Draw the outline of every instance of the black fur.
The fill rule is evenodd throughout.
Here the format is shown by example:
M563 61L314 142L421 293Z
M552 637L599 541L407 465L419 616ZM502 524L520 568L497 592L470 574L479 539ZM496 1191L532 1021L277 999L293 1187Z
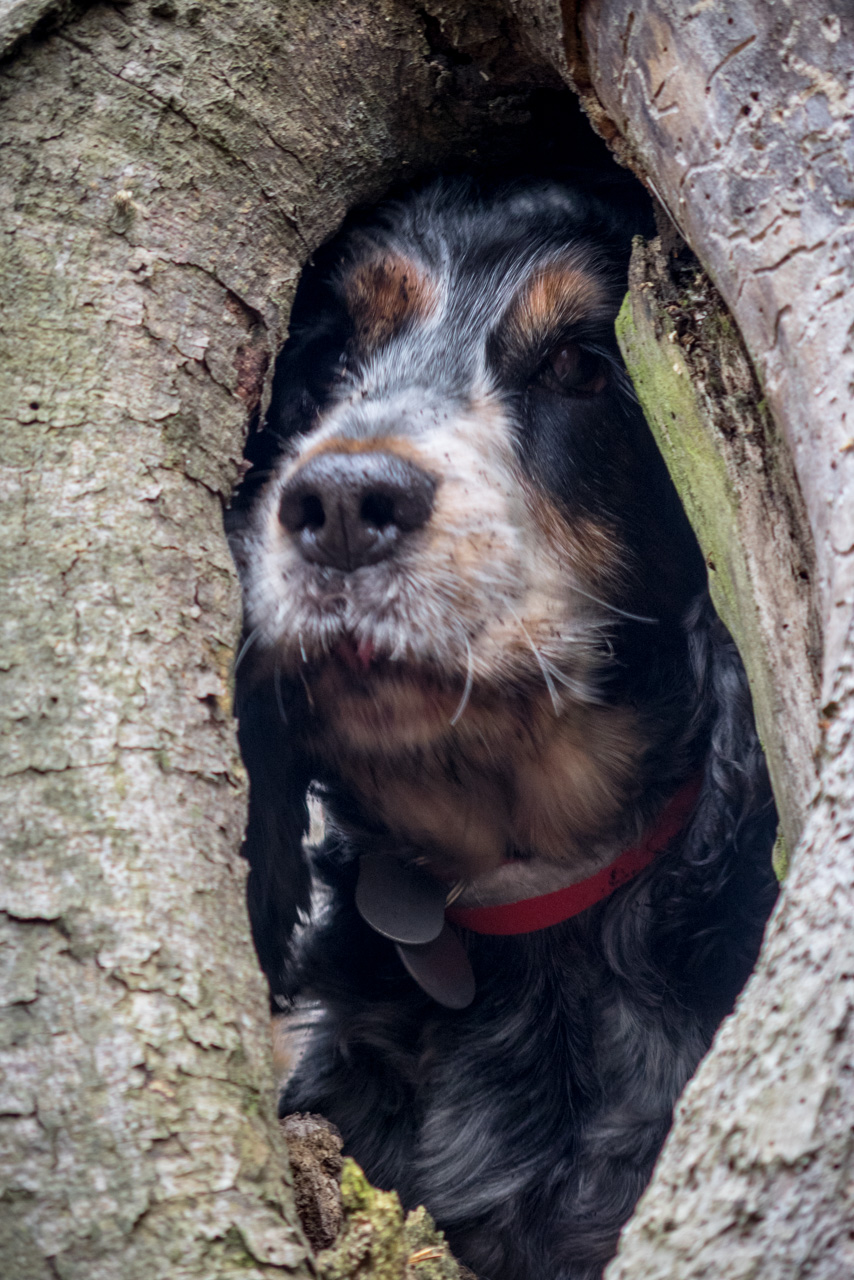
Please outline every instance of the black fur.
M305 681L249 637L237 678L241 744L251 781L249 905L256 944L274 996L313 995L327 1010L282 1101L283 1111L314 1110L334 1122L373 1183L398 1190L406 1206L426 1203L456 1252L484 1280L594 1280L615 1250L617 1235L649 1178L678 1097L750 972L776 891L769 859L776 821L741 659L703 591L698 551L622 374L613 338L598 317L587 345L609 362L608 402L545 395L532 372L497 374L520 425L519 456L525 475L558 502L569 523L583 513L618 529L630 567L613 605L657 618L656 626L617 616L598 640L594 704L636 708L649 734L635 797L621 812L624 832L639 831L692 769L703 770L701 798L685 831L636 880L586 912L549 930L508 938L463 934L479 989L474 1005L460 1013L440 1008L403 971L392 946L362 923L353 901L358 856L394 839L353 793L336 765L312 753L313 712ZM580 194L537 187L481 197L470 189L432 189L347 239L331 256L356 261L373 242L413 245L433 264L437 245L466 258L473 278L530 245L583 244L586 269L605 280L615 305L623 286L629 231ZM302 288L270 415L280 440L311 432L323 415L340 354L353 338L326 263ZM290 957L288 939L297 917L308 911L309 879L299 845L306 828L305 792L312 779L324 788L332 832L314 857L314 873L329 890L329 904ZM442 375L458 395L466 377L464 349ZM254 543L238 529L234 545L245 576ZM256 502L251 488L238 505L238 527Z

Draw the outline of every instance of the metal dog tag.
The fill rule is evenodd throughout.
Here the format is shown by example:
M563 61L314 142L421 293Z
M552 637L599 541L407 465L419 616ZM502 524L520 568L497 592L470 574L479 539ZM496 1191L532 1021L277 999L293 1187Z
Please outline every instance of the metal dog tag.
M473 972L465 950L458 937L446 923L439 936L431 942L418 946L397 943L396 949L404 965L411 976L425 992L440 1004L451 1009L463 1009L472 1003L476 990Z
M357 909L366 923L379 933L395 942L409 944L426 944L437 938L443 929L447 887L419 868L407 865L394 857L383 854L370 854L361 856L359 876L355 898Z

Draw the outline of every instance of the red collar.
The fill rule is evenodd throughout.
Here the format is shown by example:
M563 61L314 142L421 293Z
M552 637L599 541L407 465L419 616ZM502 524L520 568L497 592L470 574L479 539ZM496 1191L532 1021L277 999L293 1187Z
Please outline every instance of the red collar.
M560 923L584 911L633 879L646 868L682 829L694 811L702 783L702 775L698 774L687 781L670 800L640 844L627 849L611 863L591 876L564 888L535 897L505 904L470 908L453 906L446 909L446 919L478 934L507 936L538 931Z

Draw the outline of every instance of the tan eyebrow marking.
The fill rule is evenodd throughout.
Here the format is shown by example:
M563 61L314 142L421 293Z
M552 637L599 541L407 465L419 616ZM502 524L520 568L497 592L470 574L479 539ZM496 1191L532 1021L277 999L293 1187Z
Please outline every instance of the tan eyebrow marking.
M604 292L598 279L578 267L563 263L541 268L514 299L507 314L506 323L508 336L513 344L529 349L549 334L585 317L602 305L605 299Z
M413 261L403 255L389 253L356 266L344 277L344 290L346 301L356 323L356 336L360 346L368 348L378 346L410 320L426 319L436 307L438 294L435 283L426 272Z

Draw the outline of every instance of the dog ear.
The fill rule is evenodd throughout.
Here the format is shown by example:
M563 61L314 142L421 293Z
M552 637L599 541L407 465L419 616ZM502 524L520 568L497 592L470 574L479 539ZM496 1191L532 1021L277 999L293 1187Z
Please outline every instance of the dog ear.
M300 731L305 715L303 691L276 677L253 681L250 664L236 678L236 708L239 744L250 783L248 822L242 852L250 866L246 897L257 956L268 980L274 1008L278 1007L277 996L288 996L288 966L291 936L300 915L307 916L310 905L311 876L302 843L308 828L307 789L312 776L302 747Z
M778 890L770 858L778 821L766 765L755 724L747 677L735 643L705 593L692 604L686 619L690 662L697 698L692 731L695 741L707 741L702 790L669 892L669 914L693 925L694 936L682 959L683 975L700 985L710 980L707 998L716 1018L724 1017L756 962L759 937Z
M707 810L715 800L717 839L720 844L735 842L745 823L773 807L767 768L755 725L751 697L745 670L733 639L715 612L706 592L690 606L686 619L690 666L698 695L692 731L708 738L709 748L706 763L706 782L702 799Z
M242 852L250 864L247 898L254 943L276 1007L276 996L289 996L288 976L292 930L310 906L311 876L301 842L308 829L306 795L311 776L301 734L308 716L304 686L269 671L266 661L258 659L251 632L244 635L235 672L235 711L238 721L238 740L250 783L248 823ZM257 553L254 508L291 435L309 430L319 405L338 375L349 331L349 320L329 278L330 249L318 250L315 265L302 274L290 319L290 337L277 358L270 403L263 429L250 432L244 456L251 465L236 489L225 517L225 527L239 575L245 586L252 558Z

